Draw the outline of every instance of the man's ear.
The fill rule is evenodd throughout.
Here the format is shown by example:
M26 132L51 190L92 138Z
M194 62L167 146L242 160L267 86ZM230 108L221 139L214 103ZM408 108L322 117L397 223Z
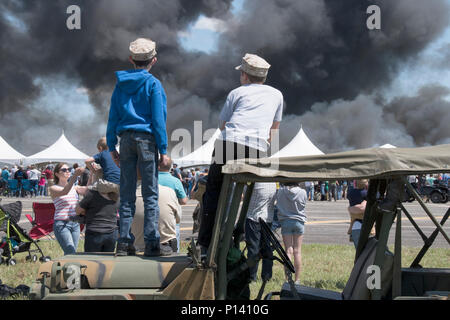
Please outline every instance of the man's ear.
M130 54L129 59L130 63L133 64L134 67L136 67L131 55Z
M151 67L152 66L157 62L157 57L156 56L152 59L151 63Z

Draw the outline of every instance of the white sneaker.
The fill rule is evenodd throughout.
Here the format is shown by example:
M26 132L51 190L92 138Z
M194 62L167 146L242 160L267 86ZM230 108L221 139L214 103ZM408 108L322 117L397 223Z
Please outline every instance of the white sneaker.
M298 280L293 283L296 285L300 285L300 280Z

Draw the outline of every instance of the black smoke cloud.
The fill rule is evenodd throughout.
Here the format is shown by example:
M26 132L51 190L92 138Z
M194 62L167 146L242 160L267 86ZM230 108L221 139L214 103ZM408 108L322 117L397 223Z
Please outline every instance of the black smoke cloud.
M410 119L400 117L403 99L413 99L420 110L421 96L397 99L387 108L372 97L376 92L389 86L398 71L407 66L448 26L449 10L446 0L414 0L380 1L344 0L245 0L243 13L237 19L230 14L231 0L225 1L214 0L192 1L172 0L168 1L112 0L86 1L47 1L7 0L0 3L0 38L2 63L0 67L0 134L26 156L39 150L34 139L56 140L60 128L64 128L69 139L86 152L95 152L95 142L106 124L110 96L114 87L114 71L131 68L127 61L129 42L140 36L150 37L157 42L158 62L152 71L164 84L168 97L168 133L177 128L192 129L193 120L203 120L203 129L216 127L218 114L228 91L239 85L238 75L234 68L246 52L260 54L272 64L267 82L282 91L286 100L285 121L281 128L282 146L295 134L303 117L310 120L305 129L325 152L350 148L369 146L379 134L376 126L366 132L367 138L352 134L360 131L357 125L349 131L323 130L312 125L337 108L352 109L363 105L371 117L390 118L383 114L387 110L401 122ZM40 86L33 81L37 76L48 80L62 74L87 88L90 101L95 109L95 119L79 121L76 109L72 121L61 121L58 116L44 111L34 115L29 104L40 95ZM202 14L226 20L230 28L219 37L218 50L214 53L186 52L179 43L178 34ZM390 128L394 137L402 137L404 146L432 143L439 141L426 134L411 134L406 123L400 133L398 127ZM66 7L77 3L82 9L82 30L71 31L66 28ZM369 31L366 27L366 8L373 3L379 5L382 13L382 30ZM356 125L341 112L337 112L324 127L331 127L336 118L349 123L342 130ZM7 12L23 22L24 28L17 28L7 20ZM32 127L32 134L27 136L22 133ZM69 112L61 105L61 112Z

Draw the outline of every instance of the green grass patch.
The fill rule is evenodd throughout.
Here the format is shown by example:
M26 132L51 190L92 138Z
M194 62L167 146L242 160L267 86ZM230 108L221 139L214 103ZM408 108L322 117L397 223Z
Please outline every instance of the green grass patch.
M302 247L302 272L300 278L301 283L304 285L336 291L342 291L346 283L352 269L355 252L353 245L304 244ZM14 258L17 260L17 265L11 266L4 264L0 265L0 278L4 284L13 287L23 284L31 287L32 282L36 279L41 262L32 263L26 260L27 253L17 253ZM437 268L450 268L450 249L440 248L430 248L421 262L422 267ZM264 297L267 293L280 291L281 287L285 281L284 267L277 261L274 261L273 274L273 278L266 285L263 296ZM38 243L45 255L55 258L63 256L63 252L56 240L42 240ZM420 248L411 248L403 247L402 252L402 267L408 267L419 252ZM251 283L250 287L251 291L251 299L255 299L261 286L262 282L259 278L261 270L261 262L258 272L258 280ZM78 248L78 252L82 252L84 247L84 239L80 239ZM187 252L188 242L183 242L181 248L181 252ZM392 246L389 250L393 251Z

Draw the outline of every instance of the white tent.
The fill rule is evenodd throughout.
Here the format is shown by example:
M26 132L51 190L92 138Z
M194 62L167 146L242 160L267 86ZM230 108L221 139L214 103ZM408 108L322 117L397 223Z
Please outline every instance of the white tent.
M181 158L172 160L174 164L175 163L180 167L189 167L196 166L207 165L211 164L213 149L214 151L214 144L216 140L219 136L221 132L220 129L217 129L211 138L204 144L200 147L189 154Z
M380 148L396 148L396 146L389 144L385 144L379 147Z
M14 149L0 136L0 162L11 164L18 164L26 157Z
M306 135L301 126L299 131L295 137L284 147L276 153L269 158L282 157L300 156L315 155L325 154L315 146Z
M30 164L52 162L65 162L71 164L75 163L82 164L89 156L80 151L75 147L71 144L65 136L63 132L59 139L55 143L44 150L28 157L25 159L26 164Z

